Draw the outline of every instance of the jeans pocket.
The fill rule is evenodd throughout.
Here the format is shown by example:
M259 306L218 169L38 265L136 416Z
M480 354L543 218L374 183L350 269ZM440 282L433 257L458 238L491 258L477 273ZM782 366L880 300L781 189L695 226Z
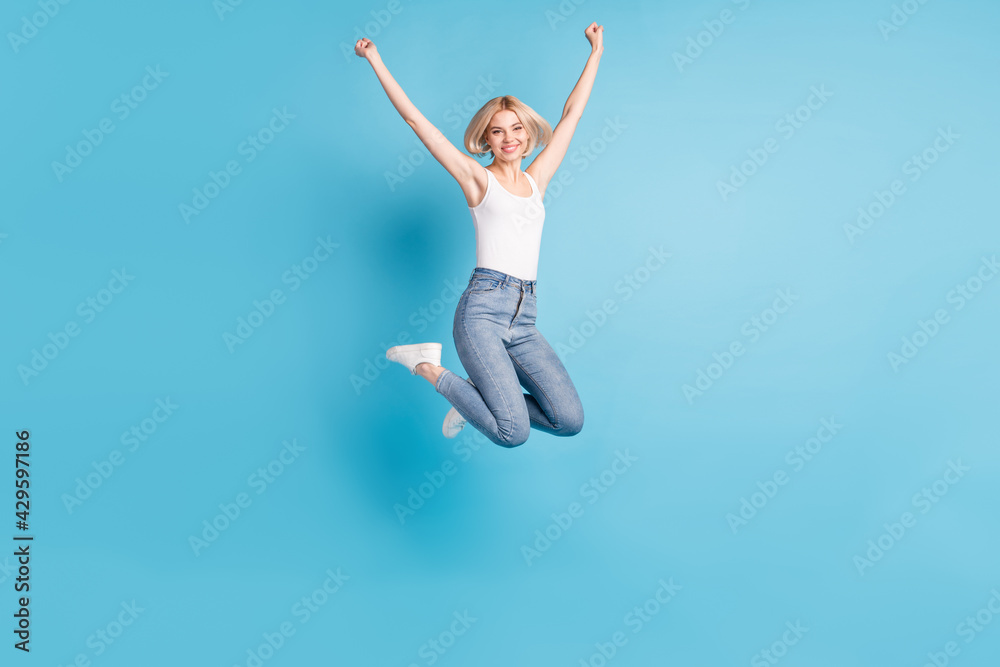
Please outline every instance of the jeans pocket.
M480 277L472 281L469 291L477 293L488 292L495 290L500 286L500 280L494 278Z

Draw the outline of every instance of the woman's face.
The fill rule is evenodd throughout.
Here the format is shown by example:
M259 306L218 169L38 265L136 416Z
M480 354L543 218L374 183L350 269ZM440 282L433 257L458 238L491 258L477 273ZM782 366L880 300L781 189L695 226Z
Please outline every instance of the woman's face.
M500 159L510 161L517 161L522 157L528 138L527 132L515 113L509 110L501 110L494 115L486 131L486 138L495 156Z

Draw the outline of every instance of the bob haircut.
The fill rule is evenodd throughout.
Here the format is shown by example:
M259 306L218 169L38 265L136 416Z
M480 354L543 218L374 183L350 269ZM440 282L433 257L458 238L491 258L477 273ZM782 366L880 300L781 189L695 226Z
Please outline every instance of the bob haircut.
M553 132L548 122L540 115L515 97L510 95L504 95L490 100L472 117L464 136L464 144L467 151L478 156L488 154L495 156L486 139L486 133L493 116L499 111L507 110L513 111L527 132L528 142L521 156L526 157L538 146L545 146L551 141Z

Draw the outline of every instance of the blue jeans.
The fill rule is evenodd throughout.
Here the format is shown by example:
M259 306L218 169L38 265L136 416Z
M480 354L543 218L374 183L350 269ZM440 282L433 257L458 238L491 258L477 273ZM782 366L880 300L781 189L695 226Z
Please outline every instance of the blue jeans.
M459 299L454 317L453 335L458 355L472 383L446 369L437 378L435 389L449 401L468 423L498 445L512 447L524 444L533 428L558 436L573 436L581 431L584 417L582 403L564 365L546 340L536 328L536 281L523 280L492 269L476 267L471 274L469 283ZM522 385L529 393L522 393Z

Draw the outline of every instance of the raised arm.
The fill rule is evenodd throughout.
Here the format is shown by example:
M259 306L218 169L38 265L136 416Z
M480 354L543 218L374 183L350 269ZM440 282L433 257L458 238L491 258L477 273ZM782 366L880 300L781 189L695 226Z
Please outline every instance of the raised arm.
M414 131L433 156L459 183L468 195L470 185L475 183L478 177L485 182L485 174L478 174L483 169L476 160L460 151L426 118L409 99L385 66L374 44L369 39L361 39L356 43L355 51L358 56L366 58L376 74L389 99L402 118Z
M585 34L591 45L592 50L582 73L565 104L561 118L554 130L552 138L546 147L542 150L525 171L531 174L540 189L544 191L548 183L554 175L565 156L572 138L590 95L603 51L603 27L595 22L586 28Z

